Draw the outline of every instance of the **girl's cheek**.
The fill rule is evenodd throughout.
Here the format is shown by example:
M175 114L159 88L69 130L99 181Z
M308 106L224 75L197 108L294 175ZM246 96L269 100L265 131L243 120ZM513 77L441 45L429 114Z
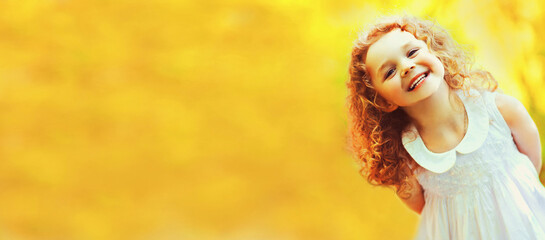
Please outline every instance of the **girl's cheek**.
M435 60L437 66L438 66L436 70L437 71L441 73L441 75L444 75L445 69L445 68L442 62L436 57L434 57L434 61Z
M437 57L430 52L427 52L429 53L423 55L422 57L424 61L431 62L435 62L436 58L438 61Z
M424 60L429 63L430 63L432 70L439 71L443 70L444 68L443 64L442 63L439 58L434 55L430 52L428 55L427 53L425 57L424 55Z

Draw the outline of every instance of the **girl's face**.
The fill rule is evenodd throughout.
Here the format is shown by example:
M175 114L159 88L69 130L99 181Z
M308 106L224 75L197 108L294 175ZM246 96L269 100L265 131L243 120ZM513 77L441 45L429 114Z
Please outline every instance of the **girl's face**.
M444 78L444 67L440 60L429 51L425 42L417 39L411 33L396 29L386 34L376 42L370 46L365 61L372 80L372 84L380 95L389 102L395 105L403 107L412 105L432 95L437 90Z

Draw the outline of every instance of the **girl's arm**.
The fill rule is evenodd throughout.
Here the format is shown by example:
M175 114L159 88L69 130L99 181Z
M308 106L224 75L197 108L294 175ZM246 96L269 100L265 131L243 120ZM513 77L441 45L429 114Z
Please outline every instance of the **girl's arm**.
M542 164L541 153L541 148L539 134L536 125L522 104L515 98L504 94L498 93L496 96L496 104L503 117L510 128L516 145L519 151L524 154L527 155L534 165L538 174L540 173Z
M409 183L411 184L412 188L407 191L403 191L402 193L398 193L399 200L400 198L403 203L404 203L412 210L419 214L421 214L423 208L425 204L424 193L422 187L418 182L415 176L414 175L411 177L409 177Z

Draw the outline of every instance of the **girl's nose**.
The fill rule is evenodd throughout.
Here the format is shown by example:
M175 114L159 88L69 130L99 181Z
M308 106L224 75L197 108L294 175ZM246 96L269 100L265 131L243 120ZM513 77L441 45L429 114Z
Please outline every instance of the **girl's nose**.
M407 73L408 75L409 71L414 69L415 68L414 64L409 65L411 66L405 68L402 73L402 77L404 77Z

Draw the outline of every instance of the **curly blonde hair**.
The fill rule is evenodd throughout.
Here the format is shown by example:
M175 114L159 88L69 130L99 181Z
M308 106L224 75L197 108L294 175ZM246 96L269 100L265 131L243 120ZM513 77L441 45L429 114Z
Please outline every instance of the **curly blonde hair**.
M408 115L400 107L394 111L385 111L385 101L374 89L371 83L371 78L366 68L365 60L369 47L383 36L396 28L410 33L427 44L428 48L443 64L445 71L444 79L451 90L460 89L467 93L469 88L486 89L493 91L497 88L497 82L488 71L478 70L471 70L472 59L464 49L454 41L447 31L430 21L422 20L408 16L386 18L372 26L367 32L363 33L355 43L352 51L349 72L350 77L347 85L349 92L347 99L349 115L350 144L360 169L360 174L366 177L370 184L394 187L399 196L405 198L411 197L407 193L412 188L408 178L413 176L418 166L403 147L401 140L401 134L410 122Z

